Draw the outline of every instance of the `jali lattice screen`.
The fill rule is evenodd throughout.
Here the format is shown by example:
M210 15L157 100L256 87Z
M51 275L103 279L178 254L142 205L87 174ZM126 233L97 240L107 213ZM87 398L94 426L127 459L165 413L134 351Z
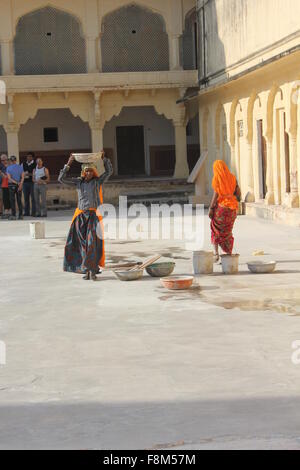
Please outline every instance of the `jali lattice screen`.
M85 41L82 35L79 22L73 16L50 7L46 7L34 12L28 14L21 18L17 26L17 30L14 42L15 58L15 71L17 75L56 74L63 74L82 73L86 72L86 64Z
M135 5L131 5L122 8L105 17L103 21L102 28L101 49L102 47L102 66L103 72L151 71L158 71L169 70L169 43L164 21L161 16L150 11Z

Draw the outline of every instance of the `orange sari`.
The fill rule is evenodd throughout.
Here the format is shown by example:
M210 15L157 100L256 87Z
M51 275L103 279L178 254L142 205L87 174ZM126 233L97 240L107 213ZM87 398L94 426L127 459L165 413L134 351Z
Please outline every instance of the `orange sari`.
M238 202L234 194L236 189L237 183L236 178L229 170L225 162L221 160L218 160L214 162L213 168L214 176L212 180L212 186L214 190L218 195L218 205L222 207L226 207L233 210L238 210Z

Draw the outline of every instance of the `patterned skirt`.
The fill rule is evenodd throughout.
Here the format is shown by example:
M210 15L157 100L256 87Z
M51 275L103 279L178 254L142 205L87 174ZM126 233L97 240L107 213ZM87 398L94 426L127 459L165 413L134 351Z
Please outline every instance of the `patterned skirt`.
M214 215L211 221L211 241L213 245L219 245L223 251L227 254L231 254L233 249L234 242L234 238L232 232L233 228L237 215L237 211L225 207L217 206L214 211Z
M73 220L68 236L65 248L64 265L64 271L82 274L84 274L88 271L92 271L94 273L98 273L101 260L103 258L104 246L103 239L99 235L100 223L95 211L90 210L82 212Z

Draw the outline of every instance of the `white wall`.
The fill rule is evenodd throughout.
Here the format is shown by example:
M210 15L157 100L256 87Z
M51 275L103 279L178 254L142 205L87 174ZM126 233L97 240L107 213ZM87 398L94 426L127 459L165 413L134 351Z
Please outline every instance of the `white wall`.
M20 151L47 151L81 149L89 149L91 146L90 127L79 118L75 118L68 109L55 109L45 110L39 110L36 116L33 120L29 120L26 124L21 126L19 134L19 139ZM56 143L44 143L43 138L43 129L46 127L58 127L58 135L59 141Z
M259 53L266 54L269 48L274 49L274 56L279 50L280 46L277 42L286 39L286 48L291 47L288 43L290 34L297 33L300 37L300 0L211 0L205 5L206 17L207 45L207 69L208 74L214 73L225 67L229 67L253 54ZM203 0L198 0L198 5L203 4Z

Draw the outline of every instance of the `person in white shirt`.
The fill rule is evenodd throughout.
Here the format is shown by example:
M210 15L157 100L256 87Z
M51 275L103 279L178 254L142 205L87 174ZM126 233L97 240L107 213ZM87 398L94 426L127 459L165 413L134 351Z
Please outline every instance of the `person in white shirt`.
M39 157L36 162L37 164L36 168L33 171L34 192L36 207L36 217L47 217L47 206L46 199L47 185L50 181L50 177L48 169L43 165L43 160Z

